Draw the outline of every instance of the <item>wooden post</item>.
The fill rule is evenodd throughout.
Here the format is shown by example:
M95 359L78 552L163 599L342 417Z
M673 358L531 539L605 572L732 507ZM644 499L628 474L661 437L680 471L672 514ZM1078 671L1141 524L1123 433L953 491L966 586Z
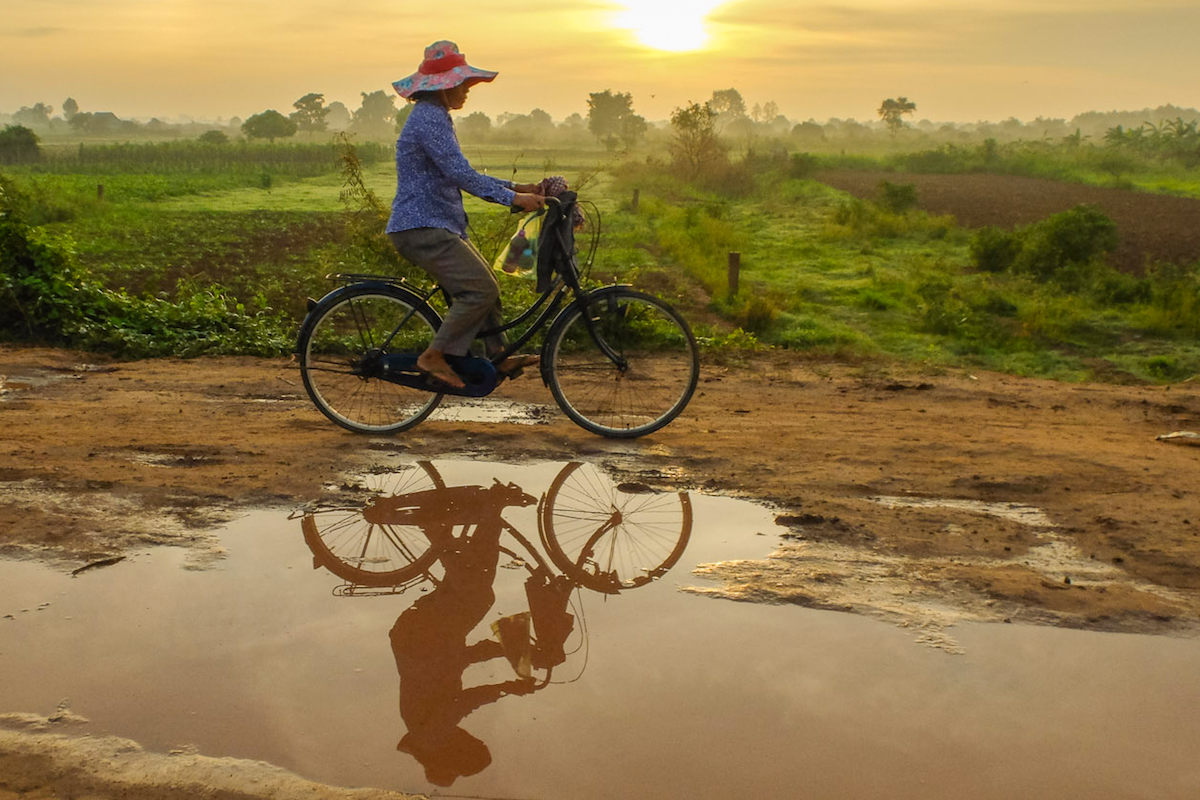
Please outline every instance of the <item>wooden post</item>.
M633 191L631 206L631 211L636 214L638 212L640 196L640 189L636 188Z
M104 184L97 184L97 200L102 202L104 199Z
M728 255L728 283L730 296L736 296L739 289L740 263L740 252L730 252Z

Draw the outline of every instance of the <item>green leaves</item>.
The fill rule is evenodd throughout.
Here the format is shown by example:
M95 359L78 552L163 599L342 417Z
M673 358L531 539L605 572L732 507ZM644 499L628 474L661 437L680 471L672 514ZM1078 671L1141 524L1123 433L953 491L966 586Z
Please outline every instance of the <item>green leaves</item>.
M211 353L277 355L289 351L291 323L265 306L250 314L219 286L180 281L174 297L134 297L125 292L106 289L76 261L65 239L52 240L47 233L29 226L22 216L23 197L0 175L0 335L15 339L41 341L83 349L102 350L129 357L172 355L190 356Z

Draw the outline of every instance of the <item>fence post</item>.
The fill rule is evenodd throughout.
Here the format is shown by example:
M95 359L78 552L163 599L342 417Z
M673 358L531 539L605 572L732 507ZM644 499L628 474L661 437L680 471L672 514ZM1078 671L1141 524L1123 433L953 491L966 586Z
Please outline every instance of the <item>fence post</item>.
M104 199L104 184L97 184L97 200L102 202Z
M730 252L728 255L728 283L730 296L736 296L739 289L740 263L740 252Z
M633 194L631 204L631 211L636 214L638 212L640 196L640 189L636 188L633 190Z

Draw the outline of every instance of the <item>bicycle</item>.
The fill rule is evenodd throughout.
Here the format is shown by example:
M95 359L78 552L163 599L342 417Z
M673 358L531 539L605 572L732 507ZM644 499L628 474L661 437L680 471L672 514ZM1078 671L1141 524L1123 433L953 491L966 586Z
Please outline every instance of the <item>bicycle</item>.
M303 384L314 404L331 421L354 432L372 434L398 433L421 423L437 408L445 395L486 397L509 376L497 372L496 365L517 352L549 324L541 349L540 377L566 416L589 432L612 438L634 438L662 429L682 412L694 394L699 376L699 349L688 324L668 302L620 283L587 290L582 284L572 221L578 197L569 191L548 199L538 241L539 298L515 317L497 328L479 332L477 339L502 334L529 323L525 332L492 359L473 357L447 358L467 385L458 390L431 380L417 369L416 358L427 346L443 320L430 301L439 294L448 306L453 300L440 284L423 291L399 277L338 272L327 277L343 284L318 300L312 300L298 336L297 353ZM586 266L590 266L600 235L595 227Z

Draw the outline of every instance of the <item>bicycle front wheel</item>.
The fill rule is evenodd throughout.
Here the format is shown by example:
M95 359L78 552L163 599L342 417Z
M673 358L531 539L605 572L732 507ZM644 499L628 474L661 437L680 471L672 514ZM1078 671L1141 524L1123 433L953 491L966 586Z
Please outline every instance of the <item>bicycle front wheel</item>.
M401 353L417 356L428 346L440 322L433 310L414 296L385 286L355 286L319 305L305 325L298 344L301 374L306 391L319 410L335 423L358 433L397 433L420 423L438 406L442 394L405 386L383 379L381 366L386 355Z
M554 480L539 509L540 532L551 560L570 578L592 590L613 594L644 585L661 577L677 563L685 550L692 530L692 509L688 492L659 493L637 484L614 484L610 477L594 466L575 462L567 465Z
M547 339L546 369L550 391L566 415L586 430L606 437L631 438L657 431L678 416L690 400L698 383L699 361L697 342L685 321L669 304L645 293L620 287L593 292L584 310L583 304L568 307L555 323ZM597 335L617 356L616 362L600 350L588 330L588 318Z

